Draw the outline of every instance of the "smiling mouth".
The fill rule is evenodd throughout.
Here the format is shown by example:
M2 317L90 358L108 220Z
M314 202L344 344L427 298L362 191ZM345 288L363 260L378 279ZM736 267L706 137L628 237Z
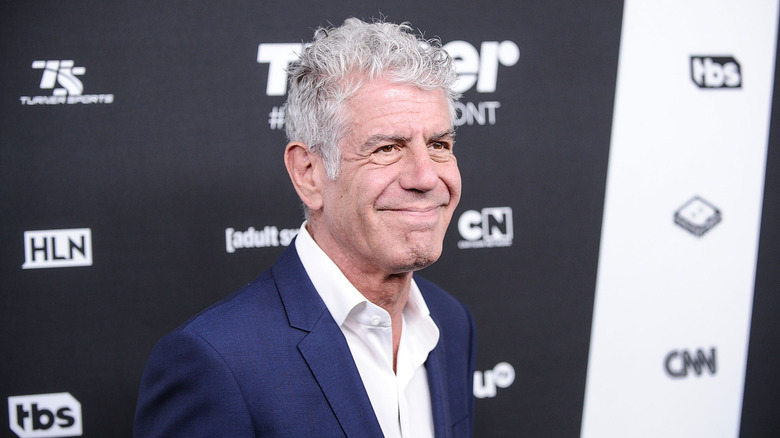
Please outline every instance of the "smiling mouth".
M377 211L381 213L389 214L393 221L407 229L419 231L429 231L439 225L442 220L442 212L447 205L439 205L428 207L409 207L381 209Z
M437 212L442 208L446 208L447 204L441 204L437 205L424 207L400 207L380 208L376 210L380 211L384 211L401 213L413 215L428 215L432 213Z

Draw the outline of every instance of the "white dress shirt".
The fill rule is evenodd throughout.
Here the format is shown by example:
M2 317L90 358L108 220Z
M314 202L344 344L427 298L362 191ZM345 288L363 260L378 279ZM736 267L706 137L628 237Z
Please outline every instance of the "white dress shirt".
M392 332L390 316L385 310L369 301L351 284L332 260L326 255L309 234L304 223L295 242L297 251L304 267L335 321L343 332L383 433L386 438L415 437L434 437L434 431L429 386L424 362L439 340L439 331L416 284L412 279L408 300L402 315L402 332L397 355L396 373L393 369L393 355Z

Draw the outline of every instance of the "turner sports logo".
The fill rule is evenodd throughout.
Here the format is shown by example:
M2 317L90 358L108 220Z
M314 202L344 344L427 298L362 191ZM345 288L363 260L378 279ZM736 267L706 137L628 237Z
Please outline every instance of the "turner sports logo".
M52 268L86 266L91 266L93 262L92 248L91 229L87 228L74 229L24 231L25 261L21 268L25 269Z
M469 42L457 40L447 43L443 47L453 59L458 78L454 88L459 92L463 93L473 88L479 93L493 93L497 90L499 67L512 67L518 63L520 56L519 46L511 41L484 41L479 46L479 50ZM257 63L268 64L268 78L266 89L266 96L284 96L287 92L288 75L287 70L290 63L296 60L304 45L300 43L263 43L258 46ZM494 125L497 121L497 111L501 106L500 102L491 100L478 102L456 102L457 116L455 122L456 126L469 125ZM272 129L282 129L284 125L284 108L276 105L269 114L269 124Z
M8 397L9 427L19 438L58 437L68 437L79 436L83 435L81 404L69 392L18 396Z
M37 60L32 62L32 70L41 70L41 78L39 86L41 90L52 90L51 94L46 96L20 96L20 104L29 106L36 105L83 104L109 104L114 102L114 94L83 94L84 86L79 76L83 76L86 72L86 68L82 66L76 66L74 60Z
M457 245L461 249L474 248L507 247L512 245L513 235L513 228L512 209L509 207L489 207L484 208L480 211L474 210L469 210L462 213L458 220L458 229L461 236L464 240L459 241Z

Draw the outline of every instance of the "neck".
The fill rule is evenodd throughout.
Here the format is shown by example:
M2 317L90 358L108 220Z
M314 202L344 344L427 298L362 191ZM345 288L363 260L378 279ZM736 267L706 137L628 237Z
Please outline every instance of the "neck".
M405 306L408 299L411 284L412 272L390 276L382 281L377 282L365 281L370 279L359 276L355 278L347 277L357 290L371 302L381 307L388 312L393 320L401 314Z
M328 235L318 237L316 227L312 227L314 221L309 221L307 229L311 236L320 247L334 262L354 287L369 301L387 311L391 319L393 346L393 370L396 371L397 359L397 354L403 329L402 314L408 300L413 273L412 271L388 274L378 269L361 269L361 260L352 260L339 251L327 251L334 246L329 246Z
M400 324L400 316L408 298L413 272L409 271L397 273L388 272L376 266L372 266L361 259L341 251L330 234L319 230L314 219L310 219L307 225L307 230L317 244L339 268L344 275L357 290L372 303L381 307L387 311L395 323L397 317Z
M360 285L361 278L354 279L347 277L354 286L371 302L381 307L389 313L391 319L393 358L393 371L397 372L397 358L403 326L403 311L409 297L412 273L406 273L397 275L378 285Z

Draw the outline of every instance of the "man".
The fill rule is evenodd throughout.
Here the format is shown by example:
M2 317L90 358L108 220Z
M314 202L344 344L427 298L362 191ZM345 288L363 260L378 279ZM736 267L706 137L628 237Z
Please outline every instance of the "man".
M135 436L237 437L254 436L322 437L470 437L473 425L474 326L467 308L433 284L412 274L439 259L446 229L460 197L460 177L454 153L454 103L458 96L451 87L456 78L450 59L437 43L418 41L408 26L348 20L339 28L317 30L314 41L290 68L290 88L287 106L287 146L284 159L290 178L303 204L307 218L295 240L272 268L242 289L198 315L160 341L150 356L141 387L135 421Z

